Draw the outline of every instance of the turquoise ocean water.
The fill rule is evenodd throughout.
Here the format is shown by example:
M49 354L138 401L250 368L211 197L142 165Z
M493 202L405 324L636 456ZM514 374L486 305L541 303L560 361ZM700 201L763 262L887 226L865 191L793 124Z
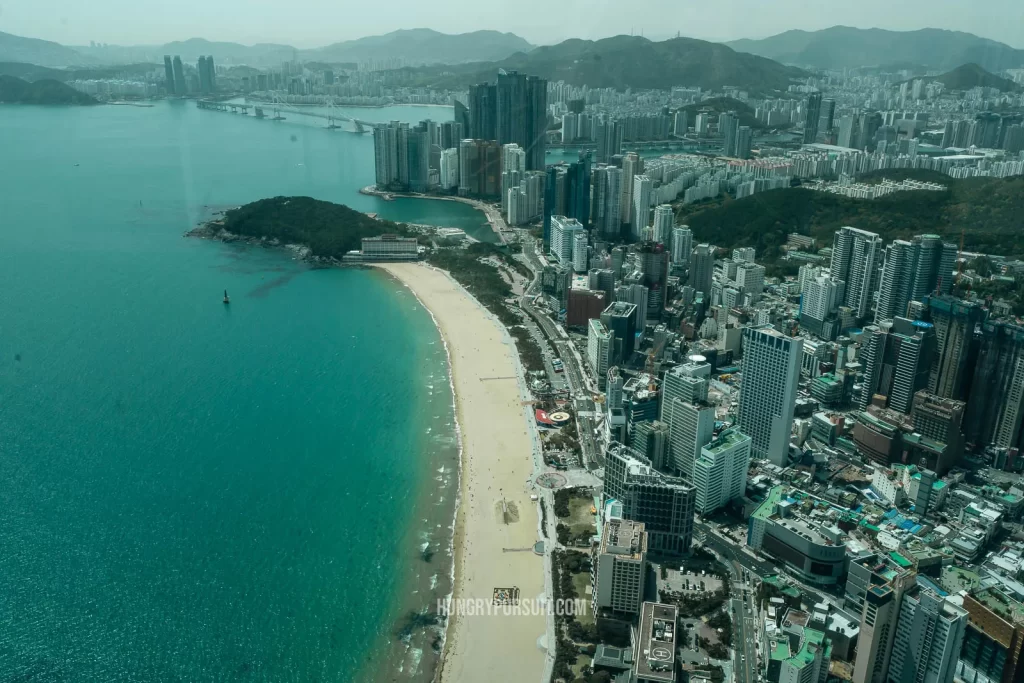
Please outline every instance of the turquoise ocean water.
M435 659L436 634L417 630L398 640L409 613L450 589L447 548L454 498L457 452L444 348L429 316L406 291L377 272L311 268L280 251L186 239L181 234L214 211L267 196L301 194L348 204L392 219L456 226L491 240L481 214L462 204L416 200L386 202L356 193L373 179L371 138L317 127L314 120L273 122L196 109L193 102L162 102L151 108L109 106L89 108L0 107L0 680L205 681L285 681L416 680L426 675ZM450 109L398 107L359 111L390 119L447 118ZM225 287L233 302L220 302Z

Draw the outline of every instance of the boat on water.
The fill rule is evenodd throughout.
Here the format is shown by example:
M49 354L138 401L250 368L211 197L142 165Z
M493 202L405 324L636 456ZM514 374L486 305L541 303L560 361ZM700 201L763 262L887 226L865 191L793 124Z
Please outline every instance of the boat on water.
M227 291L225 288L224 293L223 302L224 304L228 304L230 303L230 299Z

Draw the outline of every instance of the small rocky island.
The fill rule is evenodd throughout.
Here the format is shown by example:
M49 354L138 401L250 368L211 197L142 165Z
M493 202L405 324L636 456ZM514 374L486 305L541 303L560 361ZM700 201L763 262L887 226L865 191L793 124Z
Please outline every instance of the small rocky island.
M230 210L216 219L206 222L185 234L189 236L232 242L239 241L270 246L300 246L302 255L318 261L340 261L347 252L360 249L362 239L387 234L414 236L419 234L403 224L382 220L355 210L347 206L300 196L262 199Z

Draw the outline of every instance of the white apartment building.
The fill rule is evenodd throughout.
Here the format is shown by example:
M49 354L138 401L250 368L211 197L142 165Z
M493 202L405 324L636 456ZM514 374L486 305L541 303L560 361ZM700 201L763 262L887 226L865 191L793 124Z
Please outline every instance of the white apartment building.
M733 500L741 497L745 494L751 447L751 438L735 428L731 428L724 431L715 439L701 449L701 454L693 466L693 479L696 489L696 511L703 516L729 504Z
M769 327L751 327L745 329L743 340L744 354L737 424L752 440L752 457L768 459L777 466L786 466L793 423L799 378L803 343L801 339L789 337Z

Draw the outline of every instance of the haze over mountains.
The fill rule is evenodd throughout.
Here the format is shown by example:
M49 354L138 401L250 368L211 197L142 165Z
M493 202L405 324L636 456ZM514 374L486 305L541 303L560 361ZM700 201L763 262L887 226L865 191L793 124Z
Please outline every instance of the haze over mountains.
M638 36L622 35L595 41L571 39L555 45L538 47L526 53L518 53L497 62L467 64L447 70L445 76L429 83L442 87L458 88L477 82L492 80L498 68L513 69L555 81L563 80L570 84L618 88L666 88L682 84L713 88L729 85L758 91L785 90L793 81L807 75L803 70L785 66L766 58L735 51L725 45L689 38L678 38L657 42Z
M290 45L266 43L249 46L231 42L218 42L197 38L155 46L93 46L67 47L57 43L0 32L0 61L29 63L50 67L81 66L146 62L161 63L164 54L180 55L184 61L193 62L201 55L214 55L218 64L246 64L252 66L275 66L287 60L297 59L309 61L351 62L397 58L411 64L459 63L500 60L516 52L524 52L534 48L529 42L514 34L495 31L480 31L450 35L427 29L412 29L336 43L316 49L298 49Z
M947 88L966 89L975 84L1007 88L1009 83L989 72L1024 66L1024 51L967 33L935 29L904 32L838 26L818 31L789 31L769 38L716 43L689 38L653 41L640 36L621 35L594 41L570 39L556 45L536 47L517 35L489 30L450 35L427 29L400 30L312 49L298 49L289 45L268 43L249 45L194 38L158 46L100 46L70 47L47 41L0 33L0 62L15 62L40 66L81 68L144 63L161 65L164 54L180 55L185 62L195 62L200 55L214 55L218 65L276 66L292 59L330 63L343 63L395 59L418 68L413 70L419 85L456 88L492 78L497 68L515 69L542 77L598 87L666 88L675 85L695 85L711 89L729 85L760 93L783 90L795 80L808 76L801 68L844 68L884 66L946 72Z
M861 29L843 26L836 26L818 31L792 30L760 40L742 39L726 43L732 48L769 58L783 63L812 68L831 69L853 68L865 66L918 66L940 70L950 70L964 64L975 63L990 71L1024 66L1024 50L1016 49L1002 43L962 32L928 28L904 32L876 29Z

